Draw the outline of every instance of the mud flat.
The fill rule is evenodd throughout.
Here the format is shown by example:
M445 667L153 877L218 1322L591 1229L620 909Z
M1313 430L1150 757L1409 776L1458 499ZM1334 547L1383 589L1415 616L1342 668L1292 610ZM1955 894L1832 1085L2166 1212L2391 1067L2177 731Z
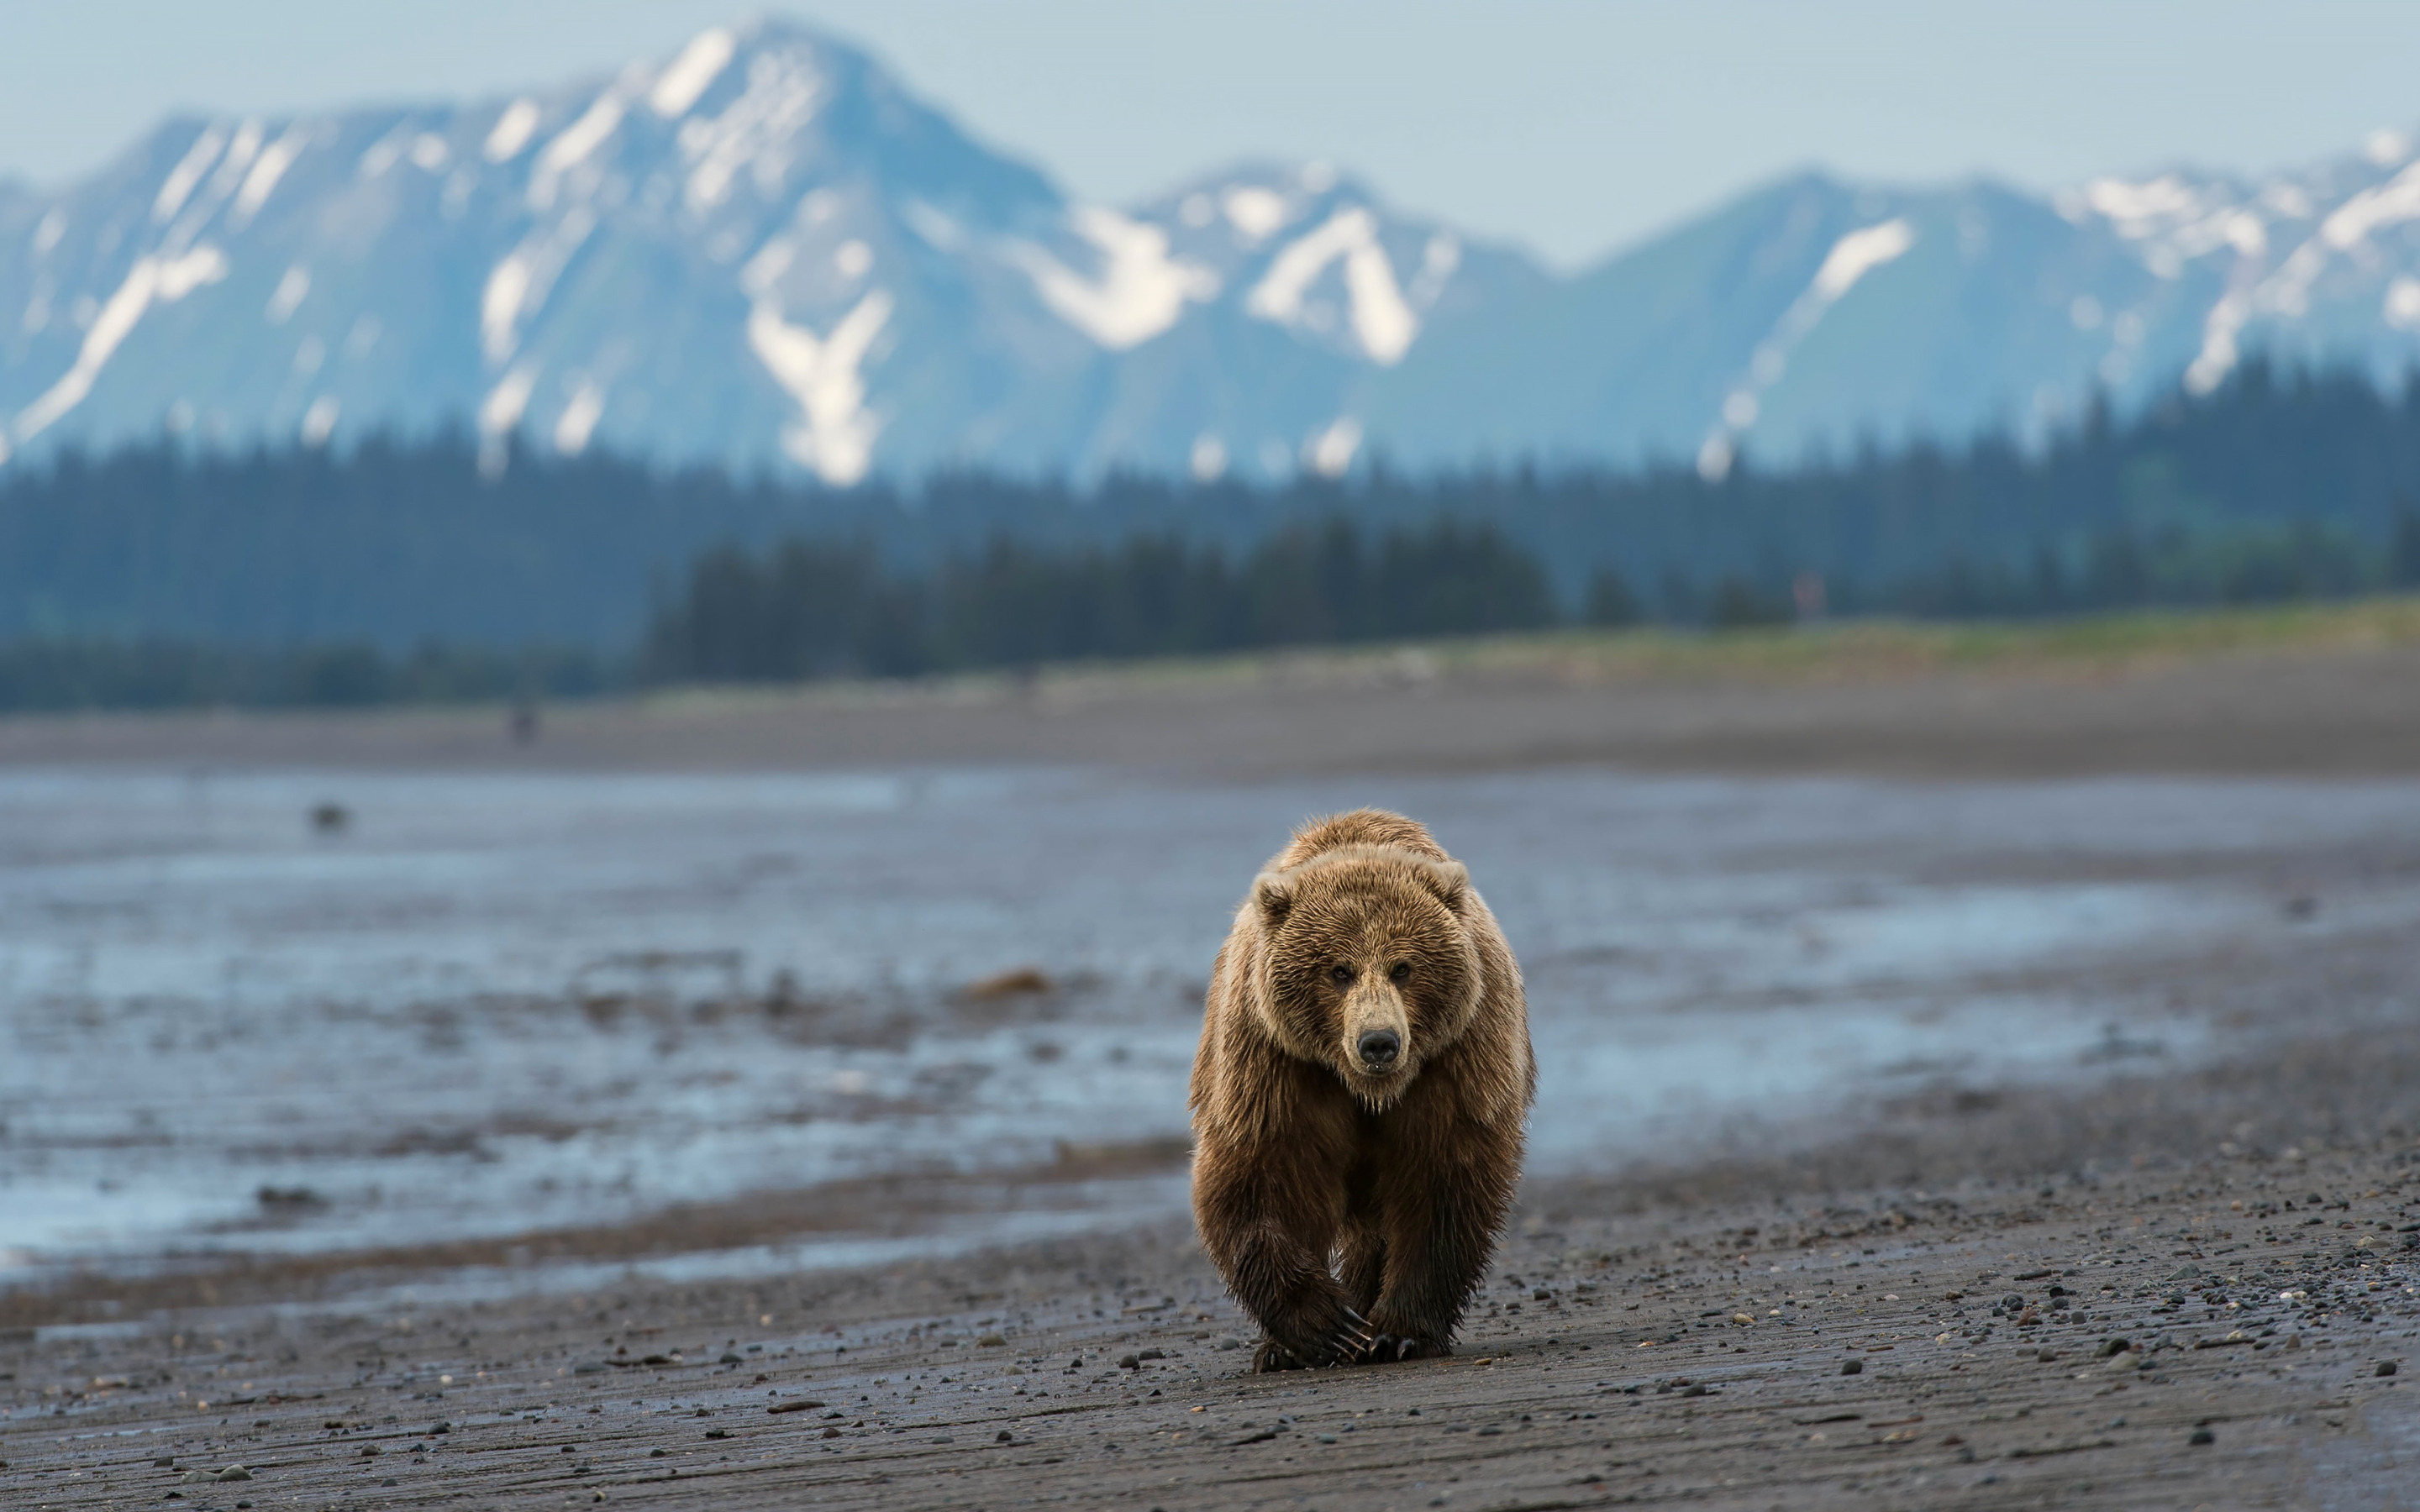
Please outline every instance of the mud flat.
M1272 1376L1245 1374L1247 1330L1180 1225L880 1268L684 1286L635 1279L481 1304L171 1308L122 1325L21 1326L0 1337L0 1501L29 1507L184 1507L655 1506L1566 1508L1652 1502L1714 1506L2264 1506L2408 1504L2419 1463L2420 1161L2412 1152L2420 1034L2375 1029L2185 1076L1909 1105L1831 1148L1532 1189L1454 1359Z
M2411 783L1717 781L1607 776L1586 765L1969 779L2123 773L2336 778L2420 772L2420 656L2407 636L1971 657L1788 640L1697 652L1552 644L794 695L711 695L552 712L535 745L510 746L498 713L0 722L8 1041L0 1289L0 1507L919 1507L2271 1506L2411 1504L2420 1471L2420 853ZM1233 888L1293 818L1373 795L1442 821L1518 935L1551 1068L1523 1205L1455 1359L1269 1377L1245 1375L1249 1334L1181 1222L1180 1080L1202 963ZM1060 767L968 789L1000 823L967 824L954 776L847 778L900 764ZM1737 1093L1624 1122L1658 1080ZM1731 1127L1726 1110L1778 1087L1806 1112ZM354 817L340 834L303 829L308 806L333 796ZM1068 764L1184 769L1101 780ZM998 1158L928 1171L926 1148ZM585 779L513 785L513 767Z

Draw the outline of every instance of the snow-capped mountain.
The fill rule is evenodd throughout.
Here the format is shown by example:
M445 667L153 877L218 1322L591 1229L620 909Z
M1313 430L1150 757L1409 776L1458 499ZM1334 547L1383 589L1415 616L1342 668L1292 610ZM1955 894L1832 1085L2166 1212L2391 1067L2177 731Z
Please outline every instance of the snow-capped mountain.
M1986 183L1903 192L1808 176L1770 186L1575 277L1556 277L1519 253L1400 213L1324 164L1249 164L1125 208L1075 202L1044 173L980 144L845 43L796 25L716 28L615 77L470 105L373 109L290 119L172 120L92 178L54 193L0 184L0 459L175 433L219 444L338 444L379 431L470 424L502 459L505 436L571 454L596 444L671 461L799 469L833 484L973 464L1022 471L1339 472L1377 455L1411 464L1683 458L1719 473L1744 450L1779 460L1819 446L2057 422L2098 386L2136 401L2175 380L2214 384L2250 349L2362 363L2385 378L2420 355L2420 165L2387 133L2339 162L2258 182L2187 173L2097 181L2047 200Z
M2098 389L2122 405L2141 403L2177 384L2207 393L2256 349L2290 363L2353 364L2393 382L2420 358L2420 165L2405 137L2380 131L2355 155L2257 182L2173 171L2139 180L2107 177L2043 199L1984 181L1920 192L1850 185L1812 173L1771 186L1576 277L1438 332L1419 357L1373 387L1364 424L1406 461L1450 464L1479 455L1687 460L1718 476L1743 449L1783 460L1870 440L1958 439L1991 426L2029 438L2077 417Z

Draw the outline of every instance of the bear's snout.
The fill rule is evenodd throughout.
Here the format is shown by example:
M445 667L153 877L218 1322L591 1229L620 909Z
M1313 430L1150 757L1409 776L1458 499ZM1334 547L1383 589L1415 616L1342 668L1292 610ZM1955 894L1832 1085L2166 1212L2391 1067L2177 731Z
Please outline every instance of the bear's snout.
M1342 1072L1369 1092L1382 1085L1393 1085L1412 1071L1411 1029L1404 1004L1392 991L1382 986L1357 993L1347 1006L1338 1046Z
M1358 1056L1365 1066L1373 1071L1382 1070L1391 1065L1400 1057L1401 1038L1393 1029L1374 1028L1363 1032L1358 1038L1357 1048Z

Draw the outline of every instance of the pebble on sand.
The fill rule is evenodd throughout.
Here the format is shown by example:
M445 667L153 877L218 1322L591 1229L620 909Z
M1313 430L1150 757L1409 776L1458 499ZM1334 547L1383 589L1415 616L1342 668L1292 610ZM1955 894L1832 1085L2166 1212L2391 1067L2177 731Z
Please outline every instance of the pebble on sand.
M1849 1359L1841 1365L1839 1374L1843 1376L1853 1376L1862 1374L1864 1367L1864 1361L1856 1359Z

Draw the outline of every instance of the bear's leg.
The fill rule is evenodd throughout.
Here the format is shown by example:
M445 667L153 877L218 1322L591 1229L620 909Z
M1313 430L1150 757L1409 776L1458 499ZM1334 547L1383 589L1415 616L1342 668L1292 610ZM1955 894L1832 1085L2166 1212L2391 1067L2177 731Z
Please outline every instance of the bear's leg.
M1386 1248L1384 1236L1376 1211L1349 1212L1342 1230L1338 1246L1340 1279L1345 1294L1355 1309L1366 1317L1377 1302L1383 1284Z
M1491 1257L1510 1208L1518 1170L1516 1150L1509 1162L1466 1161L1441 1170L1420 1171L1391 1183L1385 1213L1385 1275L1379 1297L1368 1315L1379 1339L1370 1357L1379 1360L1423 1358L1451 1353L1451 1339Z
M1368 1326L1329 1270L1328 1260L1342 1219L1342 1180L1334 1173L1306 1169L1299 1154L1292 1161L1269 1153L1240 1160L1204 1144L1209 1157L1197 1156L1195 1207L1202 1242L1237 1300L1258 1321L1268 1337L1255 1356L1256 1370L1324 1365L1362 1358L1373 1340Z

